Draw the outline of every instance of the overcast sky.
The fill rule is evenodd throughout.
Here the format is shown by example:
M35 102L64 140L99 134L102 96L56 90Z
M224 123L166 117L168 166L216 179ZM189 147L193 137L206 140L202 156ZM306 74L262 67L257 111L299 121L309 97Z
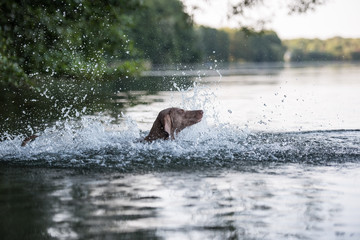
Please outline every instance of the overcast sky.
M315 11L310 11L305 14L288 16L287 9L278 4L287 2L283 0L271 0L263 2L268 5L261 7L250 13L255 19L259 17L272 20L266 26L266 28L275 30L282 39L287 39L303 37L306 38L319 38L323 39L337 36L355 38L360 38L360 0L330 0L324 5L318 6ZM182 0L187 6L194 3L202 6L201 10L193 11L195 23L217 28L224 27L238 27L236 19L227 20L227 16L229 1L237 1L235 0L210 0L206 1L192 0Z

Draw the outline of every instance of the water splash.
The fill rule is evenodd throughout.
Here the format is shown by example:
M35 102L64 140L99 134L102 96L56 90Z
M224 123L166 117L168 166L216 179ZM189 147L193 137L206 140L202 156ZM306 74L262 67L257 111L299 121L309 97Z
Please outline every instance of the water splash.
M144 143L139 140L147 134L136 128L133 121L123 124L121 130L114 130L110 123L100 122L95 118L83 117L81 121L65 123L59 131L58 126L46 129L40 137L26 147L19 147L23 136L18 136L0 142L0 162L4 164L32 166L72 168L102 168L115 169L119 171L154 171L182 169L225 168L235 169L245 165L283 163L297 163L326 164L353 161L360 161L360 131L341 131L294 133L256 133L226 124L220 124L216 126L208 125L206 121L183 130L174 141L158 141L151 143Z
M40 137L25 147L20 147L23 135L4 134L0 143L0 164L27 166L56 167L67 168L97 168L115 169L119 171L153 171L185 169L221 168L238 169L245 165L262 164L293 163L326 164L359 161L360 157L360 131L356 130L331 131L319 132L255 132L243 127L220 121L217 110L219 106L216 94L213 89L202 83L201 73L191 87L182 88L174 83L173 87L177 90L176 94L180 95L180 100L171 102L175 106L179 106L186 109L202 109L206 112L203 121L182 131L174 141L158 141L151 143L145 143L140 140L149 132L138 129L137 121L122 113L118 118L122 121L114 123L113 118L99 113L95 116L85 116L86 106L81 111L75 110L70 104L61 107L63 116L53 124L48 126L40 133ZM43 94L51 98L51 91L44 89ZM86 101L87 94L78 98L79 101ZM29 132L38 133L29 126ZM76 111L70 115L69 111Z

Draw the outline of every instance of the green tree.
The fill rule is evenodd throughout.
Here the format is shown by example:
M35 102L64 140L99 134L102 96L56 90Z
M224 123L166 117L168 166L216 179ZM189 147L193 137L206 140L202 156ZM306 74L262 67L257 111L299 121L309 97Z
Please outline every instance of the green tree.
M229 34L222 30L210 28L208 27L200 26L197 30L199 37L200 44L199 45L201 49L203 57L203 60L207 61L211 60L215 60L225 62L229 62L230 50L230 41Z
M232 61L239 61L262 62L266 62L283 61L283 57L286 49L283 45L281 41L275 32L271 31L265 31L257 32L253 30L245 28L238 30L232 30L228 31L231 37L230 46L230 53Z
M78 77L88 79L94 78L99 80L108 70L108 64L113 57L123 59L127 57L126 53L132 50L125 33L130 27L133 17L132 13L139 8L141 0L118 1L114 0L96 1L87 0L81 1L66 0L56 1L37 0L29 1L18 1L3 0L0 4L1 13L0 18L0 61L2 70L0 83L18 85L28 82L29 77L39 74L43 75Z
M360 39L349 39L336 37L325 40L315 39L299 39L287 40L283 42L287 47L291 55L290 61L327 61L358 60L357 54L360 50Z
M156 64L186 63L197 62L201 57L200 52L196 47L197 37L195 33L192 20L189 15L185 13L183 4L178 0L148 0L144 2L144 10L138 13L134 21L134 28L129 32L129 36L134 40L136 48L140 50L145 58Z

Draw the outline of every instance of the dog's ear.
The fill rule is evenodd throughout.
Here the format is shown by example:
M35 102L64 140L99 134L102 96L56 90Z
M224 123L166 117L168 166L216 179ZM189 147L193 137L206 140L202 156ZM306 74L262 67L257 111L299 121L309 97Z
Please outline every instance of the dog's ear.
M172 127L172 123L171 119L170 114L166 114L164 117L164 129L169 135L169 137L173 138L173 133L171 131Z

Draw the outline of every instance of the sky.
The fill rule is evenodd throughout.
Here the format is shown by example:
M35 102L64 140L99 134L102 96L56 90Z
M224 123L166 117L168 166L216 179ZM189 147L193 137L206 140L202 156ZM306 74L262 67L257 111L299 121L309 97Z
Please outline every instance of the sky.
M360 0L329 0L323 5L318 6L315 11L310 11L304 14L287 15L287 8L280 5L287 0L268 0L263 2L268 5L258 8L254 11L250 12L247 19L251 19L264 18L270 20L265 26L265 28L275 30L281 39L306 38L316 38L325 39L337 36L348 38L360 38ZM230 27L235 28L239 26L236 17L228 20L227 15L229 2L236 2L236 0L183 0L186 7L192 4L198 4L201 10L192 11L188 8L188 12L192 13L196 24L204 25L217 28L226 27Z

